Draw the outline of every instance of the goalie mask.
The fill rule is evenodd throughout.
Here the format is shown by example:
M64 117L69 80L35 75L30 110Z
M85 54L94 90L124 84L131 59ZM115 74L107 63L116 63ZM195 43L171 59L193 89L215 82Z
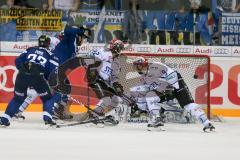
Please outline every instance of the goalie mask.
M146 74L148 69L148 60L146 58L142 57L137 57L133 63L134 70L135 70L140 74Z
M109 44L109 49L113 54L114 57L118 56L118 54L119 56L121 52L124 48L124 44L121 40L115 39L114 39L110 41Z

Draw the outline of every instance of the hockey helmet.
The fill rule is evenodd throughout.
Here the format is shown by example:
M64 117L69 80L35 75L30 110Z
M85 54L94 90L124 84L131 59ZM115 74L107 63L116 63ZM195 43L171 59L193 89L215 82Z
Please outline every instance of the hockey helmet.
M148 68L148 61L145 57L139 56L141 57L136 57L134 61L133 60L133 65L134 69L138 71L139 74L147 73L146 72Z
M112 39L109 43L109 50L114 54L115 54L119 55L120 53L124 48L124 43L120 40L116 39Z
M47 48L49 48L51 39L46 35L41 35L38 39L38 46L41 47L49 49Z
M81 27L80 26L80 31L81 32L77 33L77 45L80 46L85 40L88 41L89 41L91 34L91 30L87 28Z

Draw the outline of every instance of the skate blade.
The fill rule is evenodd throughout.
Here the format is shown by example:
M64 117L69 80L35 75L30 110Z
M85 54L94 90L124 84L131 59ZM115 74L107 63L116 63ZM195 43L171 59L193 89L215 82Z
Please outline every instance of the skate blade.
M52 130L58 128L58 125L48 125L44 124L43 129L48 130Z
M13 116L12 120L17 122L21 122L25 121L25 118L19 117L18 118L14 117Z
M100 128L104 128L106 126L102 123L96 123L98 124L92 123L89 123L82 125L88 128L93 127Z
M209 130L211 129L208 129L203 131L205 133L211 133L216 132L215 129Z
M148 126L147 131L155 131L159 132L166 131L163 127L155 127L157 128L153 127L149 127Z

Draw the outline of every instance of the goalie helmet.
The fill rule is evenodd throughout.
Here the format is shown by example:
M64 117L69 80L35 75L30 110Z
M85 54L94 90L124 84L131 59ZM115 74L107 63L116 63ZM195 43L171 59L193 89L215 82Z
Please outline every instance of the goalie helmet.
M109 49L114 55L115 53L115 57L116 56L120 55L120 53L124 48L124 43L120 40L116 39L112 39L109 43Z
M148 66L148 60L144 57L136 57L136 58L133 63L133 65L134 69L138 71L139 74L145 74L147 72Z
M38 46L41 47L49 49L50 44L51 40L47 35L41 35L38 39Z

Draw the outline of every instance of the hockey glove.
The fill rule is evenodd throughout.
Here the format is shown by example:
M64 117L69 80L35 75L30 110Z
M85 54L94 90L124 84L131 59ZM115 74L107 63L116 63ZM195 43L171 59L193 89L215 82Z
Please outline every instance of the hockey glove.
M124 89L123 91L123 86L119 83L118 82L114 82L113 85L113 87L117 95L121 97L123 95Z

